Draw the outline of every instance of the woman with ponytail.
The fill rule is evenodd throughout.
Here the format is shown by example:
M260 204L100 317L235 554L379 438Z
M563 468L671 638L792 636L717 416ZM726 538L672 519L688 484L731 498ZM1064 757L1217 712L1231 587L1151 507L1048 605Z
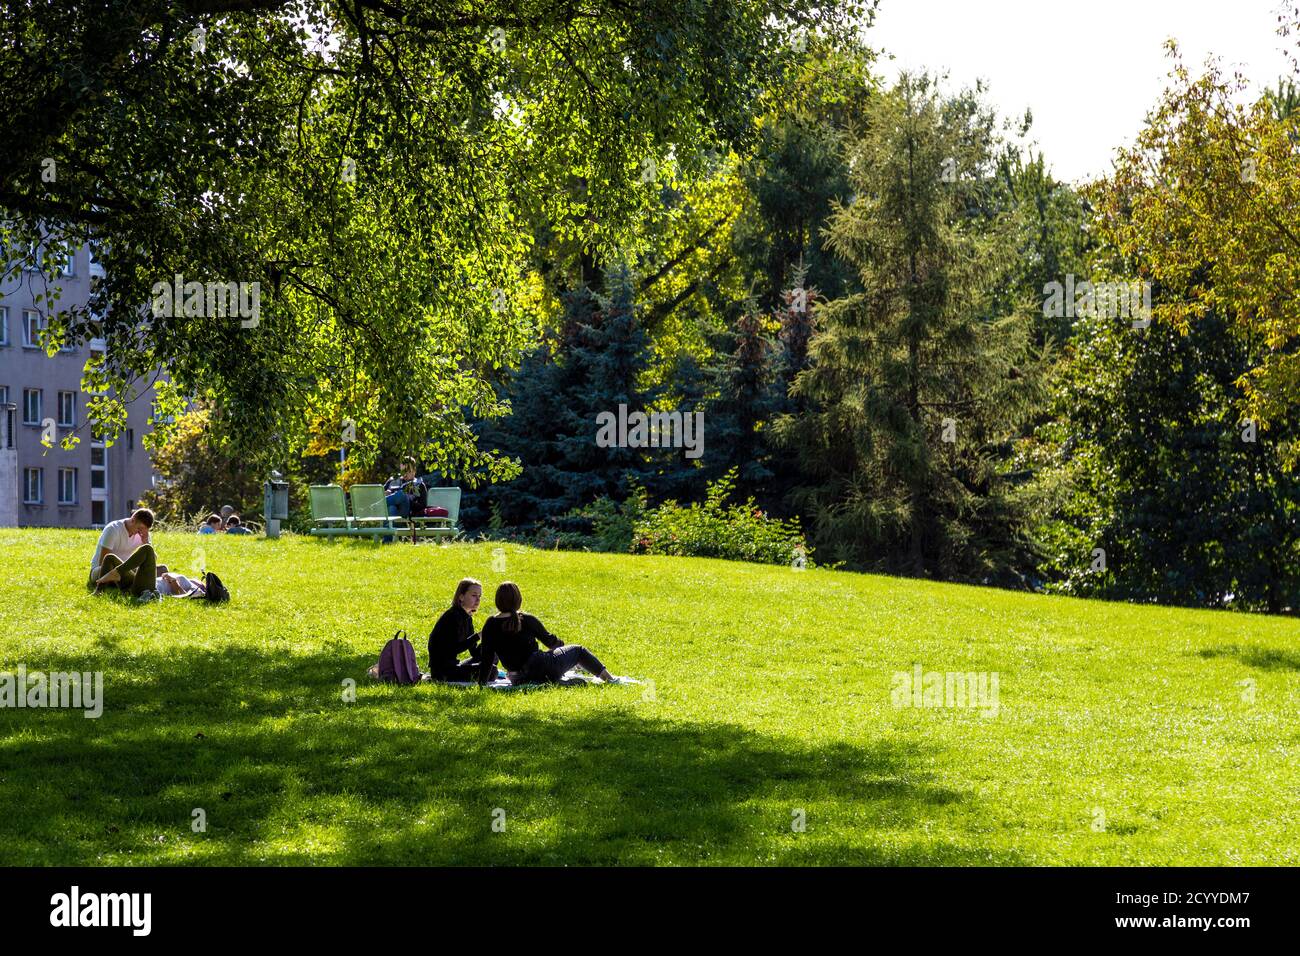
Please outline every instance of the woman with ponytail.
M498 656L507 670L513 683L542 683L559 681L576 664L606 682L616 682L615 678L594 655L581 645L567 645L548 632L539 618L521 611L522 599L520 588L514 582L504 582L496 590L495 601L499 612L485 622L481 636L479 683L483 684L495 677ZM539 642L548 649L541 650Z

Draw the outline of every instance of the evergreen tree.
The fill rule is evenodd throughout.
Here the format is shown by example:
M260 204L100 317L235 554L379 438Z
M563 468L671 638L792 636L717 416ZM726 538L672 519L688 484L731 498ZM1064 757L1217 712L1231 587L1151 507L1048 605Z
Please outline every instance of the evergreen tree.
M797 489L794 497L811 528L823 559L921 574L936 571L947 577L984 577L1014 563L1020 532L1002 475L1001 454L1038 397L1041 374L1031 352L1028 310L994 311L993 300L1009 269L1014 245L1004 215L980 208L993 168L994 118L971 93L942 101L929 78L904 76L893 90L875 100L853 157L855 201L836 208L828 228L829 245L856 270L862 290L821 305L809 352L809 367L797 375L792 393L807 409L781 418L780 433L817 481Z
M493 507L506 527L530 528L554 520L604 495L621 501L630 491L631 483L645 484L651 476L648 450L629 447L600 447L596 440L599 414L642 411L655 396L641 391L637 379L650 360L649 339L638 321L630 277L623 271L610 273L611 294L603 299L585 288L564 294L565 314L557 340L527 356L506 390L513 412L503 420L483 424L481 443L518 460L524 470L515 480L490 486L477 496L466 520L482 522Z
M503 417L481 421L476 424L480 446L520 462L524 469L513 481L491 485L481 490L465 492L461 513L463 523L468 528L486 526L494 517L507 526L532 526L543 512L544 504L561 496L563 487L554 478L558 455L552 440L552 429L557 417L560 397L557 390L561 372L553 354L554 342L546 343L524 356L518 369L501 392L501 397L510 401L510 413Z
M708 422L712 425L713 459L708 476L709 481L715 480L732 468L736 468L736 493L742 498L761 495L773 474L770 465L770 452L765 431L775 411L776 353L765 331L763 321L752 304L736 322L731 338L734 345L720 369L720 394L709 410Z

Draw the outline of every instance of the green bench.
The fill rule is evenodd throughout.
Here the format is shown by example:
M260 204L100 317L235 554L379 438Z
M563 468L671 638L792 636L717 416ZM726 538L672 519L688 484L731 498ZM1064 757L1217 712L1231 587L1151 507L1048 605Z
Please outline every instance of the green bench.
M383 486L376 484L358 484L351 487L352 512L348 513L347 500L342 488L336 485L313 485L309 490L313 526L309 533L319 537L370 536L454 537L461 532L457 525L461 495L461 488L450 487L429 489L428 505L445 507L449 516L434 518L413 515L411 519L389 515Z
M427 503L428 507L443 507L447 512L447 517L430 517L412 515L411 522L415 527L415 533L421 537L454 537L461 532L457 525L461 498L461 489L457 487L438 487L428 489Z

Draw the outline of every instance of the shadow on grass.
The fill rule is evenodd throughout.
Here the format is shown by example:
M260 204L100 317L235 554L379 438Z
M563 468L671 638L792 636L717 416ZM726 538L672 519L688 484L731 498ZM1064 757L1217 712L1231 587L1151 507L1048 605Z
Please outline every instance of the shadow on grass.
M1248 666L1266 670L1300 670L1300 652L1279 650L1270 648L1242 647L1235 645L1222 645L1201 650L1197 653L1201 658L1210 659L1221 657L1231 657Z
M340 650L271 661L245 647L112 658L105 662L105 713L99 721L56 711L0 711L0 864L272 864L891 863L907 864L1016 863L1015 855L930 839L917 843L923 824L954 809L967 818L980 812L969 794L940 786L919 766L925 755L914 743L882 740L867 746L805 742L717 722L667 719L634 688L549 689L522 696L428 686L400 688L369 684L362 676L371 659ZM341 701L343 678L357 679L356 702ZM190 827L196 808L202 808L209 829L196 835ZM580 695L578 712L554 712L572 694Z

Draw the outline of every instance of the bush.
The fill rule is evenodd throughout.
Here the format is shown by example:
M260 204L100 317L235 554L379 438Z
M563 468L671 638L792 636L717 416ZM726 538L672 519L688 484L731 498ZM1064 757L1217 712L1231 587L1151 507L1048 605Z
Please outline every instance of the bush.
M752 498L741 504L725 504L734 489L736 470L732 469L709 485L705 501L684 507L671 500L645 513L634 525L631 552L638 553L706 557L776 564L811 564L808 548L797 519L785 520L770 518L756 507Z
M583 519L590 525L589 548L596 551L628 553L632 548L636 526L648 512L645 489L634 486L631 496L620 503L603 496L591 504L570 513L574 517Z

